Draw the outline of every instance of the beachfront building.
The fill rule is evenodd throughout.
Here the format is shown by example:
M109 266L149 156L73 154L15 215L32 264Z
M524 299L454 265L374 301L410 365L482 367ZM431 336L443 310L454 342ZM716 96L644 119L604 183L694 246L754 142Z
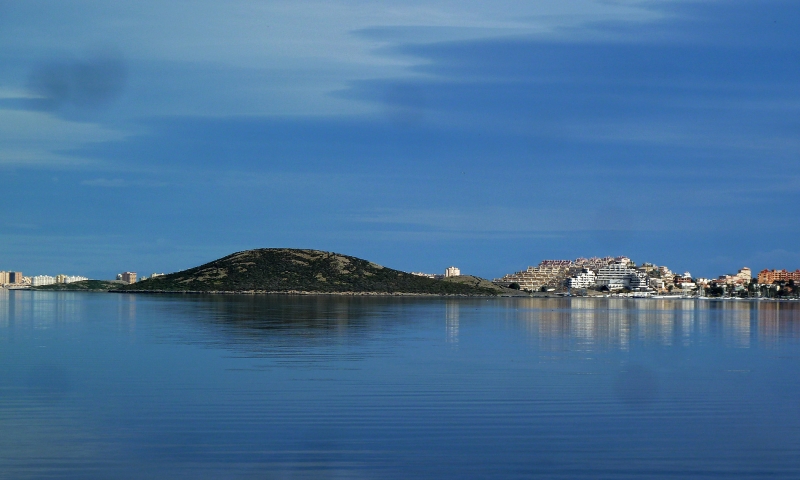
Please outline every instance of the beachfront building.
M674 285L684 290L688 289L692 289L696 288L696 284L692 278L690 272L684 272L684 275L675 275L673 279Z
M596 282L597 276L594 271L584 268L582 272L575 276L571 277L567 280L567 286L571 288L586 288L593 287Z
M650 290L649 282L649 278L647 274L640 271L636 271L630 278L630 289L634 291L645 291Z
M601 287L606 287L610 290L619 290L623 289L638 290L645 290L649 289L649 279L646 274L629 267L630 260L626 261L620 261L610 265L603 267L598 270L596 284Z

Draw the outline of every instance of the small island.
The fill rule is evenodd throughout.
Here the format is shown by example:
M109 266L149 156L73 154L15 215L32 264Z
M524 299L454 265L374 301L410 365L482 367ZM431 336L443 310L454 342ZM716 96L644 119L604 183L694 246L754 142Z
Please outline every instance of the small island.
M139 292L162 293L176 292L243 293L367 294L400 295L443 295L488 296L520 294L516 291L498 286L486 280L473 277L457 280L446 280L432 279L385 267L366 260L337 253L306 249L267 248L238 252L200 266L122 286L109 290L116 292Z

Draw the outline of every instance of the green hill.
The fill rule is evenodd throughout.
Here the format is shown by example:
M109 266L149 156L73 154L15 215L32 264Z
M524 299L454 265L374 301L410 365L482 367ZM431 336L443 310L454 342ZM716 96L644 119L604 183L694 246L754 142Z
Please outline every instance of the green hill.
M291 292L337 293L343 292L392 294L396 293L450 295L496 295L496 290L479 286L431 279L384 267L356 257L314 250L276 248L251 250L236 253L197 267L120 287L115 291L186 292Z

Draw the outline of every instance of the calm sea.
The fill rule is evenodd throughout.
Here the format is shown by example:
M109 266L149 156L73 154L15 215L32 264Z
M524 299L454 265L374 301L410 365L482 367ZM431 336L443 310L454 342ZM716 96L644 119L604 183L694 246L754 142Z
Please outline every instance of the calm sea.
M0 292L0 478L136 479L140 478L381 479L561 478L566 479L687 478L800 479L800 303L622 299L471 299L308 296L172 296L4 291Z

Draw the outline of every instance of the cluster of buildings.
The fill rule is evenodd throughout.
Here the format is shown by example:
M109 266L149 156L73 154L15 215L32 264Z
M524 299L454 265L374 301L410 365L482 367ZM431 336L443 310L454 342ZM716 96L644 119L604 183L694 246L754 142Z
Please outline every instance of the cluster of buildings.
M798 286L796 291L800 291L800 269L793 272L782 270L762 270L755 279L751 268L743 267L734 274L726 274L714 279L695 277L688 271L681 273L674 272L667 267L649 263L635 264L628 256L581 258L573 260L543 260L538 265L492 280L496 285L532 292L543 292L592 290L610 292L634 292L704 296L709 294L716 295L723 291L725 295L750 294L760 296L768 290L792 289L795 281ZM451 266L442 274L415 272L411 274L435 279L461 275L460 269Z
M590 288L596 286L600 282L606 282L612 285L623 284L630 287L631 281L630 275L637 277L634 272L628 272L628 266L632 263L628 257L600 257L585 258L581 257L574 260L544 260L534 267L530 266L526 270L508 274L501 278L495 279L493 283L506 287L511 287L529 291L553 291L565 286L570 286L576 288Z
M0 271L0 287L34 287L58 284L66 284L81 281L89 280L90 278L83 276L59 274L54 276L48 275L38 275L30 277L23 276L22 272L4 271ZM134 283L138 280L136 272L124 272L117 275L116 280L127 283ZM154 278L166 275L163 273L154 273L148 278ZM144 276L139 280L144 280L149 277Z
M793 280L800 284L800 270L789 272L785 270L763 270L755 280L749 267L744 267L735 274L726 274L715 279L693 278L690 272L674 273L668 267L645 263L637 266L629 257L621 257L581 258L573 260L545 260L535 267L529 267L525 270L506 275L494 280L494 284L529 291L552 291L572 289L589 289L607 291L619 291L694 294L703 295L707 288L716 288L728 293L754 290L754 287Z
M30 277L23 276L22 272L12 272L0 271L0 286L11 287L41 286L64 283L70 283L89 279L86 277L60 274L55 276L45 275L38 275Z
M22 272L4 271L0 271L0 286L17 285L24 285L27 277L23 277Z

